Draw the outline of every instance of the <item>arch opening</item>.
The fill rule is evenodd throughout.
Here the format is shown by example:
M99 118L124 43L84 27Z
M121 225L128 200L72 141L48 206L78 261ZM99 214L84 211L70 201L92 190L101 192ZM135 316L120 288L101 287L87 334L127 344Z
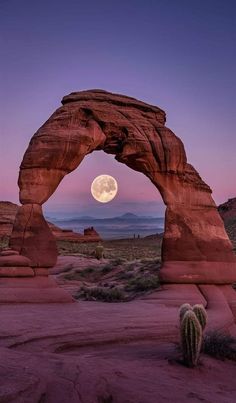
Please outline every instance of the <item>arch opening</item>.
M143 237L163 232L163 228L165 207L160 194L148 178L141 173L131 169L124 164L118 163L111 154L107 154L102 151L96 151L86 156L78 168L64 178L54 193L43 206L43 210L46 215L48 220L67 229L71 229L78 232L83 232L85 226L89 227L94 226L101 238L105 240L126 238ZM91 185L95 177L106 174L114 177L118 184L118 192L114 199L108 203L100 203L93 198L91 191ZM120 217L127 213L131 213L137 216L137 223L132 219L128 228L123 222L121 226L116 226L116 221L104 221L101 219L110 219L114 217ZM91 219L84 219L89 216L96 218L95 222ZM153 217L145 221L143 217ZM158 255L160 255L158 246Z

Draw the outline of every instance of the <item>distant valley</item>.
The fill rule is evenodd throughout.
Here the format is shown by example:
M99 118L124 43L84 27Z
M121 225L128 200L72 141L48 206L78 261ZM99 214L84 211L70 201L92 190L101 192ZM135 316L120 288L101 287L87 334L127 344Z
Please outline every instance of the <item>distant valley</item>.
M99 218L87 216L67 218L61 218L51 217L49 214L47 217L50 221L62 228L68 229L72 229L77 232L81 232L83 228L88 227L94 227L98 232L103 239L111 239L132 238L135 234L136 238L138 235L141 237L147 236L155 233L159 233L163 232L164 228L164 217L139 216L132 213L126 213L122 215L109 218Z

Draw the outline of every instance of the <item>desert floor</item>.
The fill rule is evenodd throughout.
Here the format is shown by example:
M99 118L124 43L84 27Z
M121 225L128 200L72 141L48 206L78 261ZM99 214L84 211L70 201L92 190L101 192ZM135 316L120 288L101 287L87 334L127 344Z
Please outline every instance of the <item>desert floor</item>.
M149 242L138 240L112 242L105 245L105 259L99 261L93 257L94 245L69 245L66 251L66 245L60 245L61 255L55 268L51 269L51 275L59 285L78 298L75 302L60 304L4 304L0 305L1 315L0 340L1 359L0 364L0 403L140 403L189 402L230 403L236 401L236 362L229 360L218 360L202 354L199 366L193 370L182 365L179 344L178 307L175 301L195 303L201 302L201 298L189 286L180 287L179 292L174 291L171 298L166 298L166 288L161 286L157 282L147 283L146 278L150 276L158 277L160 255L155 251L153 239ZM80 292L81 286L88 291L92 288L122 289L122 298L118 297L117 302L102 302L101 299L112 301L118 295L113 293L110 299L103 295ZM208 312L210 322L214 322L215 314L210 308Z

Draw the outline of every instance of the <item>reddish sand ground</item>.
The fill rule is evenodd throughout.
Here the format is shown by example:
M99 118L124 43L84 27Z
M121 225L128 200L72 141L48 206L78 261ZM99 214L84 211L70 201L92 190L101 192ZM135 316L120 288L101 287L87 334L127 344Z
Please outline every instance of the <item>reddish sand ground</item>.
M84 301L65 304L9 304L1 305L0 347L1 354L0 367L0 403L138 403L191 402L228 403L236 402L236 362L221 361L202 355L200 366L195 369L188 369L179 362L178 341L178 309L174 304L175 294L173 300L162 298L161 302L157 296L166 291L158 291L145 299L122 303L108 303ZM188 302L191 295L191 303L199 302L199 294L189 293L188 286L181 291L183 300ZM211 323L215 315L211 309L208 313Z

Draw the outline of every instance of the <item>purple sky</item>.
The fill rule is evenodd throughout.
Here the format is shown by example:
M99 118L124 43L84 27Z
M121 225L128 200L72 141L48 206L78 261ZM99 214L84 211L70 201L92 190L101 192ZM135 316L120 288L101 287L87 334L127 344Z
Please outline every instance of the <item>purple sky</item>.
M193 164L203 178L213 188L213 196L218 204L236 195L235 182L236 161L235 106L236 81L235 77L236 63L235 47L236 3L232 0L177 0L128 0L124 1L100 0L87 1L73 0L41 0L37 2L30 0L0 0L1 65L0 70L1 145L0 152L0 200L18 201L17 177L19 164L32 135L60 104L62 96L76 90L99 88L132 96L161 107L167 114L167 124L184 142L189 162ZM163 205L158 193L146 177L114 161L113 157L102 152L95 152L84 160L79 169L65 178L55 194L45 206L46 211L62 211L99 216L108 216L129 211L141 214L162 215ZM90 185L95 176L102 173L111 174L118 180L119 194L112 202L104 205L92 200Z

